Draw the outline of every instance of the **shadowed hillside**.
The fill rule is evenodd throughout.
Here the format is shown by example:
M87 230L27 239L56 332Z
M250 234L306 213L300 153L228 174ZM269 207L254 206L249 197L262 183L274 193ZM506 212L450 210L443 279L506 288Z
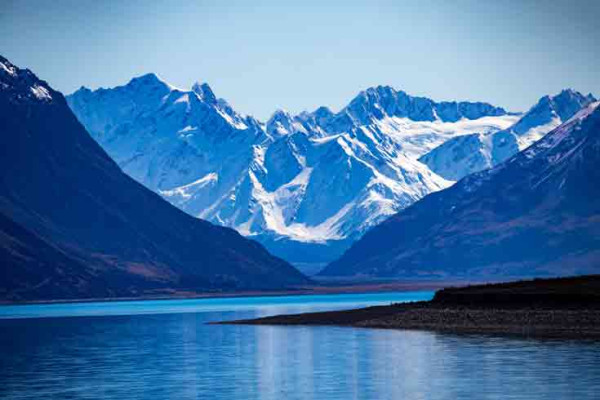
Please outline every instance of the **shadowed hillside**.
M90 136L69 109L64 97L35 76L31 71L18 68L0 56L0 194L2 268L0 284L0 299L17 299L115 297L181 291L208 291L282 288L307 283L308 279L286 262L269 254L260 244L244 238L235 231L194 218L177 209L123 173Z

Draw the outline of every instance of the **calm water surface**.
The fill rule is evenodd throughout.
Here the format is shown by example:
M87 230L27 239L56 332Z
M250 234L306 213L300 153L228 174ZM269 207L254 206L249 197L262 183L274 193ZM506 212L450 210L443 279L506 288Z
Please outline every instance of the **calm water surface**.
M600 345L594 342L574 341L546 341L471 335L467 336L437 334L429 332L325 327L233 326L207 325L208 321L255 317L274 314L350 308L358 306L431 298L431 292L313 296L253 297L244 298L19 306L0 307L0 399L314 399L596 399L600 398Z

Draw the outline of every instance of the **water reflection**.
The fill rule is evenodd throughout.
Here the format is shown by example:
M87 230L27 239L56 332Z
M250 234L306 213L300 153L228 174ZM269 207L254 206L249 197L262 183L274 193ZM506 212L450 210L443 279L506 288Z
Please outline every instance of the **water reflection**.
M188 313L40 319L0 320L0 398L15 399L65 398L78 399L361 399L450 399L458 398L501 399L594 399L600 392L600 346L594 342L526 340L496 337L447 335L428 332L322 327L238 326L206 325L207 321L256 317L267 314L306 311L305 307L271 304L261 307Z

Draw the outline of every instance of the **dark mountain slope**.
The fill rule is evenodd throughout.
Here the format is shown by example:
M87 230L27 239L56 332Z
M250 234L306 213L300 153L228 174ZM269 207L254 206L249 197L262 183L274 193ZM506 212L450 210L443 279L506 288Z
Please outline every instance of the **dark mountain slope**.
M439 277L494 278L512 276L566 275L598 272L600 268L600 111L597 103L593 103L532 146L493 169L466 177L451 188L432 194L377 226L351 247L342 257L325 268L322 274L333 276L363 275L381 277Z
M0 262L3 267L0 270L0 299L18 298L22 295L26 296L31 293L35 293L41 298L60 298L64 293L66 287L74 295L94 297L103 297L110 296L110 290L102 279L96 279L80 260L73 259L58 248L48 243L33 233L25 229L4 215L0 213Z
M69 109L63 96L27 70L19 69L0 56L0 212L29 232L85 266L85 271L78 271L88 279L106 280L102 289L116 295L134 295L150 290L176 289L205 290L277 288L306 283L307 279L283 260L273 257L258 243L245 239L233 230L216 226L183 213L124 174L88 134ZM21 274L25 280L13 281L14 287L7 287L5 297L18 292L20 297L44 297L39 279L44 272ZM90 297L72 287L60 287L53 291L52 297ZM2 265L4 277L20 275L24 265L7 263ZM97 283L89 281L90 288ZM26 287L36 289L22 291Z

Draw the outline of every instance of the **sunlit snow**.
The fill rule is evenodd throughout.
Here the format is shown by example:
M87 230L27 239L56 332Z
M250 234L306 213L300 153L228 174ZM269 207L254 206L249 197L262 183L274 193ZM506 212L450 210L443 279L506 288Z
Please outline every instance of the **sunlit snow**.
M555 122L542 113L534 119L509 113L484 103L435 103L428 99L412 97L388 87L372 88L362 92L337 114L324 107L295 116L280 109L265 123L238 113L223 99L217 99L207 84L195 84L191 91L176 90L153 75L147 75L117 88L92 91L83 88L67 98L70 106L92 135L128 174L192 215L234 228L244 235L280 237L308 243L318 243L358 237L371 227L430 193L446 188L465 174L490 167L528 142L538 140ZM524 132L518 144L512 129L520 123ZM515 147L502 147L512 139Z

